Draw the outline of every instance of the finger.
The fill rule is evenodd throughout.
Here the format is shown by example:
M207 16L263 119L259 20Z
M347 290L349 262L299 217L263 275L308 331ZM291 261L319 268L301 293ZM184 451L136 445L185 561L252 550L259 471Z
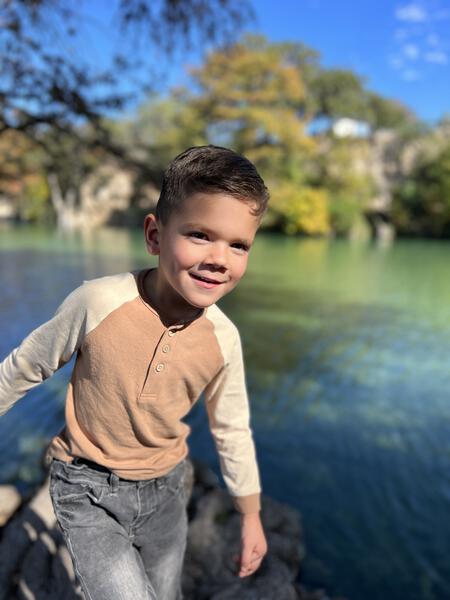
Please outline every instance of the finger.
M248 562L244 564L245 563L242 564L240 569L242 573L243 572L254 571L259 565L262 559L262 557L255 557L255 558Z
M261 561L263 557L259 557L257 560L256 558L249 564L241 566L239 573L239 577L244 577L248 576L252 574L260 567Z
M253 565L261 561L263 557L263 556L260 555L256 553L254 553L248 564Z
M247 569L245 570L241 570L239 574L240 577L245 577L251 575L257 569Z

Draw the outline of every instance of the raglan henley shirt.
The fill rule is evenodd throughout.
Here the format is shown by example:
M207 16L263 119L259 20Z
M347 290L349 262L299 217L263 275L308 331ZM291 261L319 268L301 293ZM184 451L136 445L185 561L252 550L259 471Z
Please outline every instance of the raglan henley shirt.
M120 477L131 480L148 479L166 474L188 454L187 438L191 429L182 420L203 392L211 432L217 449L223 478L237 510L243 514L260 511L260 481L251 426L240 336L237 328L216 304L206 307L197 318L166 327L147 299L143 281L150 268L86 281L67 296L51 319L33 331L0 364L0 415L4 413L29 390L49 377L77 354L66 396L64 428L52 439L47 451L48 461L53 457L69 462L79 455L109 468Z

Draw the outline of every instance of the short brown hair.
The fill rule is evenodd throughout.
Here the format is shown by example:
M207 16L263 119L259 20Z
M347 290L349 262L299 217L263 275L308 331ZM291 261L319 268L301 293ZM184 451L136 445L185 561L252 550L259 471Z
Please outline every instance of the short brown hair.
M174 158L165 171L160 195L155 212L157 219L165 226L172 212L178 210L188 196L198 192L225 193L243 201L255 203L256 207L251 213L255 216L262 217L266 210L269 199L269 192L255 166L246 158L230 149L212 145L190 147Z

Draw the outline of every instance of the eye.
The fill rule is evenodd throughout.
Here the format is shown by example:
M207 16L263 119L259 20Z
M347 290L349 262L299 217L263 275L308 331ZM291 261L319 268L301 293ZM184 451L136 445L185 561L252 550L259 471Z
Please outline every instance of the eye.
M236 243L232 245L234 248L238 249L243 252L247 252L249 251L249 247L247 245L240 243Z
M198 231L193 231L188 233L187 232L187 236L195 239L202 240L207 240L207 236L205 233Z

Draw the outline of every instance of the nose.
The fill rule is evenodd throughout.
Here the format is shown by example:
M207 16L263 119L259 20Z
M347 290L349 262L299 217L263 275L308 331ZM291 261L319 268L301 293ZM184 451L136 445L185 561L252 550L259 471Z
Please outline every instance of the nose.
M206 263L221 267L226 267L228 262L227 253L226 249L225 244L217 243L212 243L210 246L208 255L205 261Z

